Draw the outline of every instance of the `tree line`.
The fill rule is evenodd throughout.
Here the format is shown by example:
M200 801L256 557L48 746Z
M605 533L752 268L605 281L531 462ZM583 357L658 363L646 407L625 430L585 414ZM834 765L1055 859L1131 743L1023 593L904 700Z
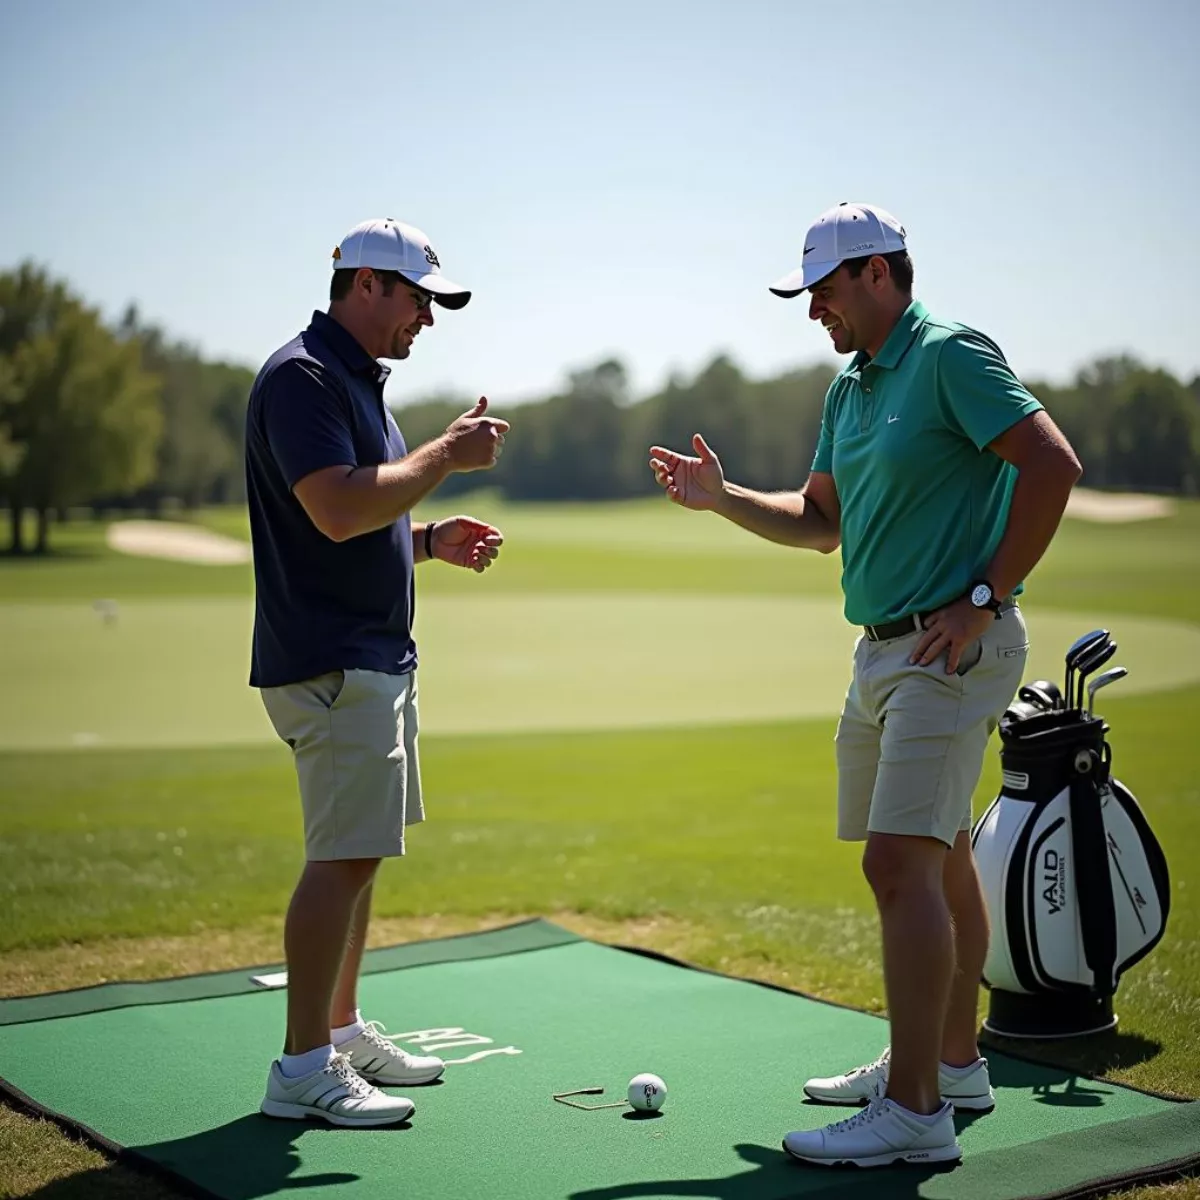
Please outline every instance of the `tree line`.
M245 501L242 454L245 405L256 370L245 365L211 360L130 309L107 325L95 308L32 263L0 274L0 504L9 510L8 552L46 551L54 519L75 506L149 511ZM836 370L832 363L803 367L769 379L749 379L727 355L718 355L692 377L676 376L651 396L634 397L624 364L611 358L569 373L556 394L496 412L513 420L513 430L494 472L453 476L442 488L448 495L488 485L512 500L607 500L648 494L655 490L646 462L648 446L659 443L686 451L693 432L702 431L733 479L767 490L795 488L806 478L815 448L825 391ZM1200 376L1186 382L1128 356L1097 358L1065 386L1026 380L1077 449L1089 486L1193 495L1200 492ZM437 435L475 398L441 397L405 404L394 411L410 447ZM33 544L26 546L21 513L36 513Z

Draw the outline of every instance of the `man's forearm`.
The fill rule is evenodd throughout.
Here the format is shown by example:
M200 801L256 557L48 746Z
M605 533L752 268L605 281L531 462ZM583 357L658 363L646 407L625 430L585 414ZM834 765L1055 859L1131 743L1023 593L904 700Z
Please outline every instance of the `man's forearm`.
M413 508L451 473L451 461L448 448L441 439L436 439L417 448L401 460L376 466L353 468L335 490L339 526L347 538L386 527Z
M716 510L722 516L746 530L774 543L794 547L814 549L828 554L837 549L840 543L840 532L805 492L763 493L727 482L724 495Z
M1005 597L1032 572L1047 550L1061 521L1071 491L1080 474L1076 459L1065 455L1046 455L1045 457L1020 469L1014 489L1005 533L985 573L998 599Z

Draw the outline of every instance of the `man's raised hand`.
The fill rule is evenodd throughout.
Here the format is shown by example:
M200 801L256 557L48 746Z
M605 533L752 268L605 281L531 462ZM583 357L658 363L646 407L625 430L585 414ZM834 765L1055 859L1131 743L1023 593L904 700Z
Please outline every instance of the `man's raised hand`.
M434 559L481 573L493 564L499 554L503 539L501 530L467 515L458 515L454 517L439 519L435 524L431 540Z
M672 501L686 508L698 511L712 511L718 507L724 494L725 480L719 459L700 435L696 433L692 440L696 456L686 456L663 447L651 446L649 464L657 481Z
M500 454L505 434L510 428L509 423L503 420L485 416L488 403L486 397L481 397L474 407L461 415L449 426L444 434L453 470L463 472L492 468Z

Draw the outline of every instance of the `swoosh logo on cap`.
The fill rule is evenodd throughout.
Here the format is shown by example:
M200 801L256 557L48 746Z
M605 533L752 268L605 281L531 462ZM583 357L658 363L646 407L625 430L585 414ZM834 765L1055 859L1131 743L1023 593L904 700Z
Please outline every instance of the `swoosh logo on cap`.
M806 247L803 252L804 256L811 252L812 252L817 248L813 247Z

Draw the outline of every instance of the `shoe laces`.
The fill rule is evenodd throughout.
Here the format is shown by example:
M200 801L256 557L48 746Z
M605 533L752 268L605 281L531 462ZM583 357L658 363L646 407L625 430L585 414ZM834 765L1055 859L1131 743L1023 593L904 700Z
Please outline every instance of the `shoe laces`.
M878 1059L873 1062L854 1069L847 1075L847 1079L852 1080L881 1070L886 1075L890 1062L890 1046L883 1051Z
M844 1132L863 1127L871 1122L884 1111L884 1097L877 1092L867 1105L852 1116L846 1119L832 1124L827 1128L831 1131Z
M406 1052L396 1045L385 1033L385 1027L381 1022L371 1021L366 1023L361 1035L373 1048L381 1050L390 1056L405 1059L409 1057Z
M360 1098L365 1098L371 1095L373 1087L356 1072L351 1065L349 1058L345 1055L335 1053L331 1058L327 1068L347 1089L351 1095Z

